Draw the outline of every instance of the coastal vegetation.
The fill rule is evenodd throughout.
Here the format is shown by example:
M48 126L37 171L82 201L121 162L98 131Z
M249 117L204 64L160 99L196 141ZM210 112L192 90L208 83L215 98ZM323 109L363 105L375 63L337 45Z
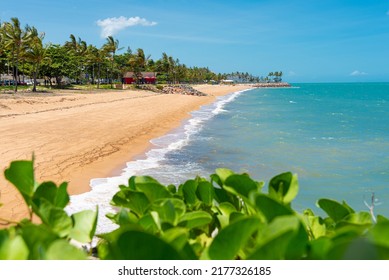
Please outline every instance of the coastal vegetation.
M101 84L109 85L112 89L114 83L121 83L124 74L129 71L134 72L137 78L141 72L156 72L158 83L192 83L217 82L230 79L240 83L250 83L275 81L277 77L281 81L282 72L272 72L265 78L260 78L246 72L218 73L211 71L208 67L188 66L180 62L180 60L164 52L160 58L155 60L141 48L133 50L129 47L122 53L118 54L123 48L118 40L111 36L107 37L105 43L100 47L90 44L73 34L69 34L69 40L62 44L54 43L44 43L45 33L39 31L34 27L27 25L23 28L18 18L13 18L8 22L0 22L0 74L8 79L0 79L3 83L13 87L16 93L18 86L25 85L27 79L33 86L32 91L37 91L38 77L48 87L64 87L70 84L87 84L101 88Z
M70 215L64 210L69 201L66 182L58 186L52 182L37 183L34 178L34 165L33 161L13 161L4 173L5 178L15 186L22 196L29 210L29 218L19 221L12 221L0 217L0 222L8 227L0 231L0 259L85 259L93 257L105 260L114 259L191 259L215 260L260 259L389 259L389 219L374 213L374 196L367 212L357 212L347 203L324 198L318 200L317 205L325 215L315 214L314 210L308 209L298 213L292 205L299 188L297 175L288 172L275 176L267 184L253 180L248 174L236 174L231 170L220 168L207 179L198 177L187 181L178 186L171 185L165 186L149 176L136 176L129 178L127 185L120 185L111 202L118 211L107 216L119 227L111 232L96 234L96 226L98 222L98 206L95 211L87 210ZM97 246L77 246L73 243L90 244L94 239L98 239Z

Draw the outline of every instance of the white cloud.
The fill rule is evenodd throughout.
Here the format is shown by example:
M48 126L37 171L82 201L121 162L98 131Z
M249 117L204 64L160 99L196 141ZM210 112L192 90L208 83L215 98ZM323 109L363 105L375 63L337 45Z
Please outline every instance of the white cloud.
M368 73L356 70L354 71L351 73L350 72L350 76L363 76L368 75Z
M126 28L139 25L142 26L153 26L157 24L156 22L146 20L145 18L135 17L125 18L127 17L121 16L120 17L116 17L108 18L101 20L97 20L97 25L101 27L101 37L104 38L117 34L120 31Z

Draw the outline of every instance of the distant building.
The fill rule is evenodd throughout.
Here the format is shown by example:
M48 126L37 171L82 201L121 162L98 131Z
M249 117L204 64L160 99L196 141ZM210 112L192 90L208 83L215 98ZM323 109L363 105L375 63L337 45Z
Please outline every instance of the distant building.
M224 79L226 80L221 80L220 83L223 84L233 84L236 82L234 80Z
M155 84L156 82L156 72L141 72L141 77L139 77L139 83L144 84ZM135 72L126 72L123 77L123 84L132 84L136 82Z

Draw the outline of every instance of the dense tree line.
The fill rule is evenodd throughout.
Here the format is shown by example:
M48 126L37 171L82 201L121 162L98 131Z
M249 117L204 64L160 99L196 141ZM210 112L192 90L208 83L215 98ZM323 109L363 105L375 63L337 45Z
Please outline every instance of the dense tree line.
M163 53L160 59L154 60L140 48L134 51L129 46L124 53L118 54L121 49L118 40L110 36L106 38L106 42L100 48L88 43L75 35L71 34L68 41L61 44L43 43L45 33L39 31L34 27L27 25L23 28L18 18L11 18L10 22L0 22L0 74L7 73L12 76L16 91L19 83L29 76L34 81L33 91L36 91L37 78L45 78L51 87L54 80L57 86L62 86L64 77L76 83L96 84L98 88L102 82L111 84L112 88L114 82L120 82L124 74L129 71L133 72L138 83L141 79L141 71L156 72L159 83L193 83L216 82L225 79L232 79L238 82L258 82L259 78L248 73L238 72L227 74L214 73L207 67L189 67L167 53Z

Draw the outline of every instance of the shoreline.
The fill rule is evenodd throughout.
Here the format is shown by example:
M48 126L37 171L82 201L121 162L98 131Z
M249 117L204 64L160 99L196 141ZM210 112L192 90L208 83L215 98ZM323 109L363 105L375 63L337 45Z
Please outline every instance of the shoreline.
M90 181L94 178L105 178L117 174L125 167L126 163L145 154L152 146L150 140L160 137L177 128L190 117L189 113L198 110L201 106L213 103L217 97L252 87L247 85L200 85L193 88L208 94L208 96L168 95L126 90L112 92L79 94L69 93L58 93L53 96L31 97L25 94L16 98L0 98L0 132L2 136L0 143L1 169L4 170L12 160L30 159L34 150L37 181L52 180L58 184L64 181L69 181L68 191L72 196L90 191ZM19 220L27 214L27 209L24 209L22 199L13 186L9 185L1 174L0 183L1 196L0 200L4 205L0 209L0 216L15 220Z

